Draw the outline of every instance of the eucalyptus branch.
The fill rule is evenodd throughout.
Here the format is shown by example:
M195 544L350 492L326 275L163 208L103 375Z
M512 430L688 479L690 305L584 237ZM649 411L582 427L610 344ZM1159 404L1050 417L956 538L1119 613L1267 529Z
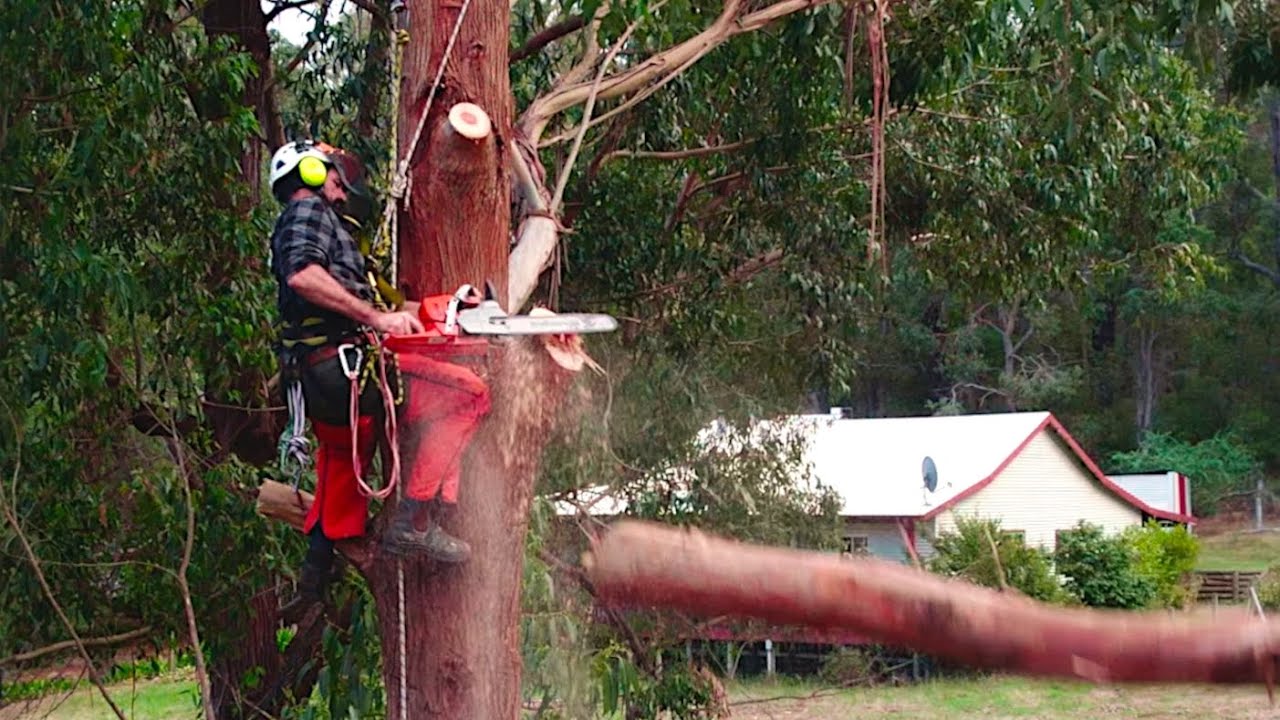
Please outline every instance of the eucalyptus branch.
M126 720L126 717L103 685L99 672L85 645L54 594L43 572L40 561L30 544L9 502L0 503L0 512L11 527L22 548L25 555L47 600L53 608L71 638L71 642L86 664L91 681L119 720ZM21 456L17 454L13 476L15 486L21 471Z
M186 509L186 531L181 562L176 576L181 595L188 628L189 638L192 644L196 667L197 678L201 689L201 701L206 720L216 720L213 704L213 698L207 665L204 656L192 601L192 597L187 575L190 566L195 534L195 510L192 496L190 468L186 461L185 444L180 440L173 440L173 444L182 478L182 484Z
M782 0L756 11L743 14L746 3L742 0L726 0L719 15L706 29L689 39L652 56L629 69L603 78L597 93L598 99L607 99L629 95L655 82L664 84L691 64L735 36L761 28L778 19L797 12L825 4L831 0ZM532 102L523 115L519 124L531 142L537 143L550 119L562 111L585 102L592 92L592 83L577 82L561 84Z
M511 50L509 57L509 63L514 64L534 55L550 44L584 27L586 20L583 15L577 14L549 26L528 39L521 47Z
M77 642L73 640L65 640L46 646L0 659L0 667L31 661L77 647ZM146 637L154 630L150 625L133 630L108 636L80 640L80 645L86 648L91 647L107 647Z
M1246 268L1265 277L1280 288L1280 271L1257 262L1248 257L1242 250L1237 250L1232 253L1232 257L1242 264Z
M299 9L306 6L314 4L317 0L296 0L292 2L276 2L272 10L265 15L265 22L269 24L284 12L293 9Z
M583 118L580 124L572 147L559 176L550 204L549 211L552 215L556 214L562 201L564 192L587 130L591 127L591 113L593 112L600 83L610 65L638 27L640 20L631 23L609 50L601 63L583 111ZM664 3L659 2L655 8Z

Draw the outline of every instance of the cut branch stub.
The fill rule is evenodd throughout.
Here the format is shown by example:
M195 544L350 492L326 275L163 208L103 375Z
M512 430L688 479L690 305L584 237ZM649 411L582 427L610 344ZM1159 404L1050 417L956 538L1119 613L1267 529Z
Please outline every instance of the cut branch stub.
M466 139L477 141L489 137L492 131L492 125L488 114L478 106L472 103L458 103L451 108L448 114L448 124L453 130Z
M1029 675L1074 678L1097 682L1188 682L1273 684L1280 645L1280 624L1270 624L1245 612L1220 612L1213 617L1057 607L875 559L843 560L830 554L753 546L703 534L633 521L618 522L583 561L601 602L676 609L702 616L756 617L776 624L845 629L865 636L868 640L927 653L975 666L1002 669Z

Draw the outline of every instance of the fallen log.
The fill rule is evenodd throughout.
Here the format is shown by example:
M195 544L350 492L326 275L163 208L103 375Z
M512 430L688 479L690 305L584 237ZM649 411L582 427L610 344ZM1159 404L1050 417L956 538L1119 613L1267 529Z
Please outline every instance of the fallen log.
M703 616L729 615L760 618L776 624L848 629L881 643L906 648L975 666L1037 676L1074 678L1097 682L1164 682L1265 683L1270 696L1280 647L1280 626L1242 611L1221 612L1213 616L1058 607L875 559L840 559L830 554L754 546L697 532L632 521L616 523L582 560L601 603L668 608Z

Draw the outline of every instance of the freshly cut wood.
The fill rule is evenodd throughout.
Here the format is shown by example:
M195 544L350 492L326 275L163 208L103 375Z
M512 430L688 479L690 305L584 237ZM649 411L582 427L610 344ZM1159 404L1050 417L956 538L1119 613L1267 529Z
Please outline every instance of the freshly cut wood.
M583 561L600 601L618 605L664 607L705 616L733 615L760 618L774 623L852 630L877 642L908 648L972 665L1032 675L1077 678L1097 682L1163 682L1266 683L1270 693L1280 650L1280 626L1242 611L1220 612L1213 616L1068 608L1041 603L876 559L844 560L829 554L754 546L701 533L626 520L613 526Z
M474 141L486 138L492 133L492 126L489 116L479 106L472 103L458 103L451 108L448 114L448 122L450 127L461 136Z
M256 506L257 512L262 516L283 522L299 530L303 527L306 515L315 498L311 493L304 491L295 491L291 486L272 480L264 480L259 488Z

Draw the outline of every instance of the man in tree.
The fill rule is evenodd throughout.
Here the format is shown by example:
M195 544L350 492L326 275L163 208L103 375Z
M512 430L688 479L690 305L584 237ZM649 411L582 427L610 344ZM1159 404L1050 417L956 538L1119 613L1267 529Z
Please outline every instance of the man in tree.
M456 563L466 560L470 547L439 527L439 505L456 503L458 466L462 452L488 408L488 387L466 368L414 354L396 356L374 346L372 333L400 336L425 333L418 303L409 302L394 310L380 297L365 257L350 230L364 218L346 216L344 210L367 216L370 205L363 186L363 167L353 155L324 145L300 140L281 147L271 159L270 175L273 195L285 205L272 234L272 270L279 284L278 307L281 318L279 345L284 386L297 382L317 439L316 495L303 527L310 540L296 595L281 611L286 622L297 622L309 607L322 600L332 572L335 541L363 536L369 503L358 481L372 461L379 421L385 419L384 396L398 395L396 413L413 441L406 492L383 538L384 550L398 554L421 553L441 562ZM385 385L379 382L384 372L390 378ZM460 299L477 302L473 293Z

